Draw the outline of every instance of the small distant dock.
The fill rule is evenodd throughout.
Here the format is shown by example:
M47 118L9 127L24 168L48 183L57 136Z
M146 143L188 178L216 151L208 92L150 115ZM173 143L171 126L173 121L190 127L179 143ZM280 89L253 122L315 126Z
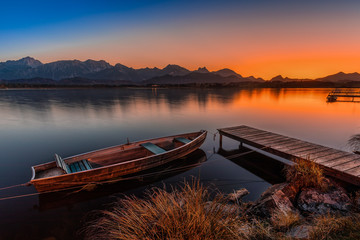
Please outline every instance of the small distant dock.
M325 172L328 175L354 185L360 186L360 155L339 150L304 141L278 134L243 125L240 126L218 129L220 136L220 147L222 147L222 140L223 136L239 141L242 146L243 143L261 150L286 159L292 161L296 159L309 160L309 159L317 163Z
M335 101L342 102L359 102L360 100L360 91L341 90L337 89L330 92L327 97L327 102L337 102Z

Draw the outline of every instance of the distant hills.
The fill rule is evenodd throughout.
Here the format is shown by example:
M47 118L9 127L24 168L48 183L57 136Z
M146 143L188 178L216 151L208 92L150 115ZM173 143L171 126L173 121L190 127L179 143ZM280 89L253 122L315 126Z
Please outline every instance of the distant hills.
M341 83L352 82L356 82L360 81L360 74L356 72L354 73L346 73L341 72L321 78L311 79L303 79L291 78L285 77L285 78L280 75L277 76L271 79L270 81L275 82L275 81L282 82L298 82L315 81L328 82Z
M112 65L104 61L86 60L87 61L71 60L57 61L44 64L37 60L31 57L27 57L14 61L0 62L0 80L11 82L41 83L42 80L45 84L50 84L58 82L68 84L84 84L88 83L93 84L97 83L102 84L118 84L177 84L200 83L218 83L241 82L263 82L264 80L260 78L248 77L244 77L230 69L224 69L213 72L208 71L205 66L194 71L191 71L181 66L169 64L162 69L156 68L146 68L136 69L120 64Z
M112 65L103 60L98 61L92 60L81 61L77 60L69 60L57 61L45 64L31 57L27 57L17 60L11 60L4 62L0 62L0 80L4 83L28 84L69 85L134 85L157 84L164 84L168 85L175 84L218 84L241 83L265 83L264 79L251 76L245 77L228 68L210 72L206 67L199 67L196 71L191 71L181 66L170 64L162 69L158 68L144 68L136 69L120 64ZM339 72L339 73L316 79L297 79L285 77L279 75L265 82L272 83L305 82L311 81L339 83L354 82L360 82L360 73L348 73Z

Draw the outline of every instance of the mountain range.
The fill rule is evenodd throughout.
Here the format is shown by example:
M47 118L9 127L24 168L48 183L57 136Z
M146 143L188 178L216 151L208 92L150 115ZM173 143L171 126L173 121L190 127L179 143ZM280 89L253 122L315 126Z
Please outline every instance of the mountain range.
M178 65L170 64L163 68L144 68L136 69L120 64L112 65L103 60L98 61L92 60L81 61L77 60L65 60L52 62L43 64L42 62L31 57L27 57L17 60L9 60L4 62L0 62L0 80L11 82L26 82L52 84L56 83L67 84L110 84L114 85L121 84L181 84L204 83L226 83L249 82L261 83L265 81L263 78L245 77L228 68L210 72L206 67L199 67L196 71L191 71ZM313 79L300 79L284 77L279 75L271 79L270 82L303 82L307 81L334 82L349 82L360 81L360 74L356 72L354 73L348 73L339 72L339 73L321 78Z
M284 76L279 75L271 79L270 81L275 82L302 82L311 81L330 82L342 83L351 82L356 82L360 81L360 74L356 72L352 73L348 73L340 72L335 74L320 78L312 79L303 79L283 77Z
M183 81L187 83L210 82L216 83L237 82L261 82L265 80L252 77L244 77L230 69L224 69L217 71L211 72L205 67L192 71L180 66L170 64L162 69L156 68L146 68L136 69L120 64L112 65L103 60L98 61L92 60L81 61L77 60L69 60L57 61L44 64L37 60L31 57L26 57L18 60L11 60L4 62L0 62L0 80L15 80L36 79L37 82L43 79L48 81L51 80L66 82L73 81L78 81L81 79L100 82L108 81L112 83L115 81L126 83L143 83L154 84L159 83L170 84L175 82L178 84Z

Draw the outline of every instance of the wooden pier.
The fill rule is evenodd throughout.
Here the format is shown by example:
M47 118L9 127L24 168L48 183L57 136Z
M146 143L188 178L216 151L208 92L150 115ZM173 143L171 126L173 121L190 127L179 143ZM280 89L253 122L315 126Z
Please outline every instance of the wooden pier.
M311 160L317 163L325 172L328 175L354 185L360 186L360 155L331 148L308 142L293 138L243 125L234 127L224 128L218 129L220 136L220 148L222 148L222 140L223 136L239 141L242 146L243 143L248 145L286 159L292 161L296 159Z
M327 101L330 102L337 102L335 101L344 102L356 102L360 101L360 91L359 91L339 90L337 89L330 92L327 97Z

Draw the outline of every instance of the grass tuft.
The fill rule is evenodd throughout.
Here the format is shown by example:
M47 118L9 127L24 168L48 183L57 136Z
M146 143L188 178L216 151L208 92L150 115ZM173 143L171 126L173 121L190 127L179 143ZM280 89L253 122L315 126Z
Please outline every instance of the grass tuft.
M317 188L326 191L328 187L328 184L322 170L316 163L309 159L305 160L297 159L294 165L285 167L285 173L287 181L294 184L297 188L301 190L302 188L311 187Z
M255 219L251 223L249 231L244 237L249 240L269 240L274 239L273 229L268 222L262 221Z
M330 215L320 216L315 219L314 220L315 225L313 229L310 234L310 239L318 240L319 239L337 240L338 239L346 240L355 239L360 239L360 214L354 214L350 216L338 216Z
M117 205L110 211L102 211L102 217L92 224L87 229L87 239L175 239L179 240L184 239L239 239L240 234L238 230L239 218L239 206L235 205L230 206L226 204L224 196L218 194L215 198L210 201L210 195L208 189L204 187L198 181L194 181L176 189L174 187L170 193L163 189L155 188L148 192L144 200L136 197L127 197L118 201Z
M278 210L278 211L273 213L271 219L271 224L272 226L275 230L284 232L290 229L299 223L301 219L300 214L296 212L291 212L293 211L286 212Z

